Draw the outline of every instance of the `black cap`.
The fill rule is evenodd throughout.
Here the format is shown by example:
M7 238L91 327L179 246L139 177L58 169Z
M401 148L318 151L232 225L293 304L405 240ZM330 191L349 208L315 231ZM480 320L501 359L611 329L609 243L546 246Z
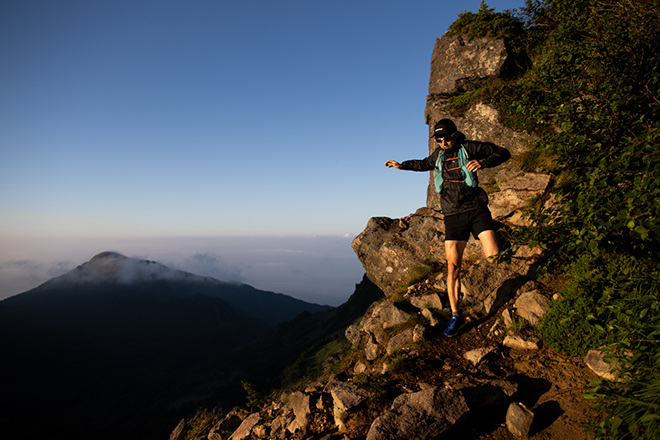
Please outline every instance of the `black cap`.
M453 121L449 119L442 119L436 123L434 127L434 133L432 137L441 138L453 135L457 131L457 127Z

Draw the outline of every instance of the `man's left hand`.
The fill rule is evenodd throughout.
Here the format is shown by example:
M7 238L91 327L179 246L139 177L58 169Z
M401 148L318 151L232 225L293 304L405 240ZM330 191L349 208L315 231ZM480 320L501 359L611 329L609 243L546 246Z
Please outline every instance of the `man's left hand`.
M469 171L474 172L482 168L481 164L476 160L472 160L468 162L466 166Z

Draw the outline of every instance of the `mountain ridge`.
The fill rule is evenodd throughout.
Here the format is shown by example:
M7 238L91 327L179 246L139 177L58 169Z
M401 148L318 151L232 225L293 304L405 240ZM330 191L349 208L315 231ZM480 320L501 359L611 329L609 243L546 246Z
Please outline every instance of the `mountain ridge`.
M78 289L81 295L93 295L97 296L106 291L108 286L117 286L125 289L132 287L143 295L160 289L168 297L202 295L222 299L230 306L272 327L278 324L292 319L303 311L316 312L331 309L332 307L308 302L279 293L259 290L247 284L236 282L226 282L211 277L196 275L189 272L173 269L154 261L130 258L116 252L104 251L65 274L51 279L34 288L1 301L0 304L16 304L28 302L38 296L40 300L57 301L58 297L53 297L53 292L65 289Z
M240 384L247 374L263 374L258 366L248 365L246 359L268 333L304 312L311 316L334 309L238 283L230 283L171 269L159 263L129 258L115 252L102 252L66 274L52 279L33 289L0 301L0 374L6 381L0 406L0 432L12 439L30 439L39 437L47 431L52 438L88 438L91 431L95 438L154 438L165 434L163 421L193 402L232 400L240 393ZM281 354L276 350L270 354L281 365ZM39 413L40 424L29 423ZM99 426L107 426L107 432L98 432ZM296 352L289 350L295 360Z

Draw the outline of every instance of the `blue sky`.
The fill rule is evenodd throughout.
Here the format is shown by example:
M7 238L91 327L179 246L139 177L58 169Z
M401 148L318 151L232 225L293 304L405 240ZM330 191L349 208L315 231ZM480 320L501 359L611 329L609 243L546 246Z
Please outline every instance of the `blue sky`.
M92 243L118 247L126 254L156 255L134 244L141 240L160 241L177 237L351 237L361 232L371 216L403 217L425 204L427 173L397 173L382 166L387 159L423 158L428 147L424 111L433 45L462 11L478 11L480 1L319 1L157 0L57 1L3 0L0 4L0 241L0 276L6 264L19 261L41 262L47 241L54 260L40 265L57 264L55 244L70 253L71 242L90 243L79 255L66 257L79 264L106 249L92 249ZM524 1L491 1L487 4L499 11L523 6ZM204 251L221 257L222 248Z

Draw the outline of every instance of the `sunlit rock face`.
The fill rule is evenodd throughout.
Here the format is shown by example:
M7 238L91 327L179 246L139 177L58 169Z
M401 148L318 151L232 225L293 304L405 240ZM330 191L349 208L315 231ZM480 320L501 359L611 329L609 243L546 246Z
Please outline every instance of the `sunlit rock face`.
M432 56L429 86L429 94L447 97L469 92L485 86L506 75L510 61L510 55L503 40L497 40L485 37L468 40L466 37L459 35L445 36L437 39Z

